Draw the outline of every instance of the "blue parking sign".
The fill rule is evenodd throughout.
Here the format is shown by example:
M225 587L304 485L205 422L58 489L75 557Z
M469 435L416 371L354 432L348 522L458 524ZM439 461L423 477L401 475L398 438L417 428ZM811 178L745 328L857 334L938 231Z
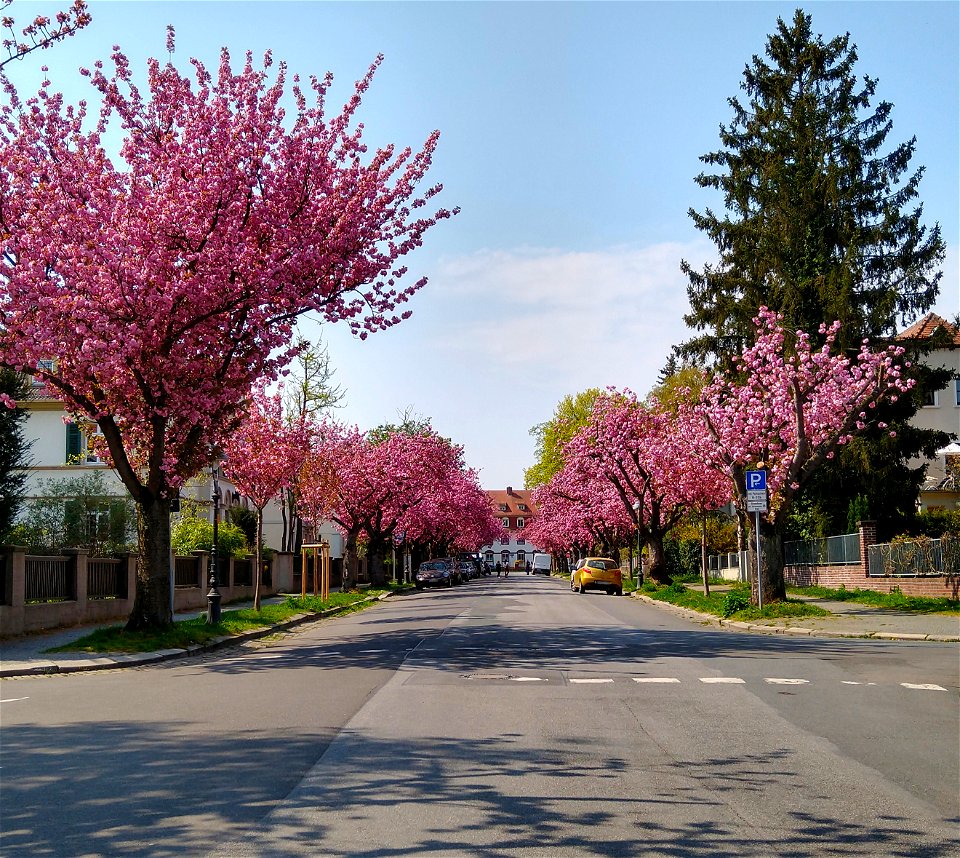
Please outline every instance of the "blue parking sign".
M767 471L762 468L757 470L750 470L746 471L746 487L748 491L757 491L766 490L767 486Z

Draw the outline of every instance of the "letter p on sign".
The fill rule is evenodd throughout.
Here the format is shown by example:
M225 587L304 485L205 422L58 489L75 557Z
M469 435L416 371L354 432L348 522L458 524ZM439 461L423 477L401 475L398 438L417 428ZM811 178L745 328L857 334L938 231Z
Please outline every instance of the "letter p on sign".
M768 487L766 482L767 474L766 470L753 470L746 472L746 488L751 491L764 490Z

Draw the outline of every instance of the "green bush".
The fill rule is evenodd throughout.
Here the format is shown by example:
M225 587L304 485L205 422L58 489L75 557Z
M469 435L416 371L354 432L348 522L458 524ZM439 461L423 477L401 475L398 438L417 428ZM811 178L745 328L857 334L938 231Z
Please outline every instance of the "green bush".
M171 542L175 555L186 556L197 550L211 551L213 543L213 524L204 519L191 516L183 516L171 527ZM218 553L222 556L244 556L247 552L247 542L244 533L237 525L227 522L218 524Z
M733 589L726 594L723 604L723 616L728 617L751 606L751 601L749 592L744 589Z
M696 539L676 538L669 536L664 539L664 552L667 570L671 578L681 578L692 579L701 577L701 542Z

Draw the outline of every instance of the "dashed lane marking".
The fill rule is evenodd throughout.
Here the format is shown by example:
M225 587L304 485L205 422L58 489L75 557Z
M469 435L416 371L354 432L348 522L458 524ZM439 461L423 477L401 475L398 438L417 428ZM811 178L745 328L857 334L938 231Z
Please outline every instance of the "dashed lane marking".
M0 703L8 703L17 702L30 699L29 697L22 697L19 698L0 699Z
M572 678L568 681L573 684L601 684L612 683L615 681L611 678Z
M736 677L701 677L700 682L708 684L746 684L744 679Z
M948 689L936 684L916 684L904 682L900 685L908 689L915 690L941 691L945 691Z
M809 680L792 678L765 678L765 682L770 684L785 685L798 685L809 684Z
M544 682L549 681L545 678L539 677L527 677L509 677L509 681L518 682Z
M859 685L874 686L877 684L873 682L862 683L864 682L843 680L841 683L846 685L850 685L859 686Z
M680 683L679 678L669 677L633 677L633 681L636 683L657 684Z

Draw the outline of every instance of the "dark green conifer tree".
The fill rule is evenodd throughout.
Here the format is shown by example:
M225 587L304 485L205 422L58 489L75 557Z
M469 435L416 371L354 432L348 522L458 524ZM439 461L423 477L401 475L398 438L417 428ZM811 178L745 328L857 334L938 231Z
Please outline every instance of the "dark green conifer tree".
M691 311L683 319L698 334L677 348L681 356L725 366L751 342L755 312L763 305L782 313L788 326L808 331L815 341L820 324L838 319L844 324L837 347L855 352L863 338L883 340L930 309L937 297L945 248L938 225L924 227L918 189L924 167L910 169L916 138L887 149L893 105L884 101L872 107L877 80L856 75L857 52L848 33L826 42L812 31L812 17L798 10L789 24L778 18L776 32L768 38L765 57L754 56L743 72L744 101L732 97L733 121L720 129L721 148L700 158L711 170L696 177L699 186L722 193L723 212L689 210L692 220L718 246L719 260L698 270L684 260ZM933 442L921 433L905 431L914 410L900 405L887 421L901 440L893 445L881 439L858 450L855 463L845 450L836 463L846 476L840 498L827 473L809 491L835 495L808 499L820 507L829 507L837 533L845 527L849 499L876 488L876 480L855 478L882 464L883 479L914 490L920 481L905 463ZM883 498L870 493L871 510L883 519L900 519L883 511Z

